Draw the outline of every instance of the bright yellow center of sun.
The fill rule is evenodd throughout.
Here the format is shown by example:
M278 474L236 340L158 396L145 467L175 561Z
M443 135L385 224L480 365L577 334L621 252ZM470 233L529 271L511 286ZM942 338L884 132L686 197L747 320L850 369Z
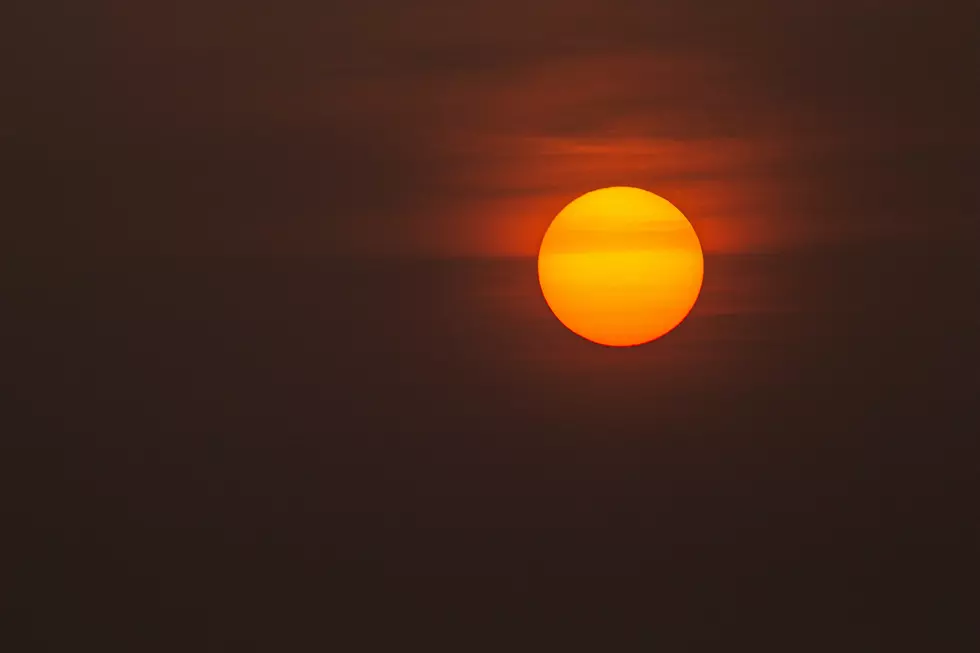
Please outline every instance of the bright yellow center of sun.
M596 343L613 346L631 346L651 341L667 333L683 321L695 304L702 285L704 264L700 243L692 226L683 214L668 201L650 192L630 187L612 187L589 192L572 201L556 216L544 236L538 258L539 279L546 302L560 321L573 332Z

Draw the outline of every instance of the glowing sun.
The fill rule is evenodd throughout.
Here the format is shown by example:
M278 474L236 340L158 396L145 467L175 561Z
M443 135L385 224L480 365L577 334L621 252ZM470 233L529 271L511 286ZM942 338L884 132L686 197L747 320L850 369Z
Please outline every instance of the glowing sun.
M668 201L650 192L630 187L610 187L589 192L572 201L554 218L541 243L538 259L539 280L545 300L558 319L571 331L596 343L612 346L628 346L646 343L665 334L681 323L694 306L702 287L704 265L701 245L691 224L681 212Z

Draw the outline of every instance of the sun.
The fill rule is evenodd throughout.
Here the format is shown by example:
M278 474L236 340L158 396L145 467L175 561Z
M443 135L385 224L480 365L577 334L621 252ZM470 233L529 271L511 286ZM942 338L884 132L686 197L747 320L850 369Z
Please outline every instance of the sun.
M663 336L682 322L694 306L702 286L704 267L701 245L692 225L682 213L668 201L648 191L630 187L609 187L589 192L572 201L554 218L541 243L538 259L539 280L545 300L558 319L570 330L588 340L607 346L630 346L642 344Z

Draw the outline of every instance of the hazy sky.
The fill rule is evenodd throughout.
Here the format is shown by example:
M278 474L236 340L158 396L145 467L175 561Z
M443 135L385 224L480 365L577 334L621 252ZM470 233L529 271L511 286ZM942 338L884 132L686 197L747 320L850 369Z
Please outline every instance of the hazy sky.
M978 250L966 236L980 208L980 95L977 0L718 0L12 0L0 13L0 154L6 164L0 203L0 343L0 503L5 641L25 632L42 650L155 651L234 650L398 650L430 633L450 651L624 651L653 636L651 651L976 651L977 526ZM552 217L578 194L608 185L638 185L667 197L688 216L707 252L703 287L689 318L663 338L639 348L599 348L566 329L547 306L533 259L423 260L411 257L534 254Z
M583 0L469 2L188 0L165 3L60 1L21 4L12 22L12 98L2 132L15 165L13 219L3 240L18 252L261 254L381 253L458 255L534 253L548 222L566 202L585 191L608 185L640 185L667 197L689 215L708 251L756 251L862 239L914 238L937 233L936 224L964 224L976 211L977 130L976 11L966 3L852 0L845 2L638 2Z

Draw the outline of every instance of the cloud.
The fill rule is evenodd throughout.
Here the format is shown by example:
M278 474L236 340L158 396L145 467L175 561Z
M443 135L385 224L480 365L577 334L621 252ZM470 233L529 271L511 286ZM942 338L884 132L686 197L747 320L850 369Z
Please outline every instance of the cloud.
M892 211L888 187L943 185L949 213L970 210L967 175L947 174L942 179L904 160L924 150L941 170L945 161L967 161L977 141L978 92L966 65L977 46L969 34L969 9L925 7L922 3L859 1L846 3L553 1L492 3L364 1L338 3L181 0L166 5L107 1L72 8L60 23L41 9L27 9L12 46L26 64L12 78L9 141L22 160L19 211L27 216L5 239L29 251L51 244L50 232L72 233L97 249L152 247L167 251L239 249L386 251L460 253L531 252L551 216L576 194L607 184L649 186L681 206L714 248L771 247L863 222L871 230L889 227L874 216ZM893 218L916 224L918 213Z

